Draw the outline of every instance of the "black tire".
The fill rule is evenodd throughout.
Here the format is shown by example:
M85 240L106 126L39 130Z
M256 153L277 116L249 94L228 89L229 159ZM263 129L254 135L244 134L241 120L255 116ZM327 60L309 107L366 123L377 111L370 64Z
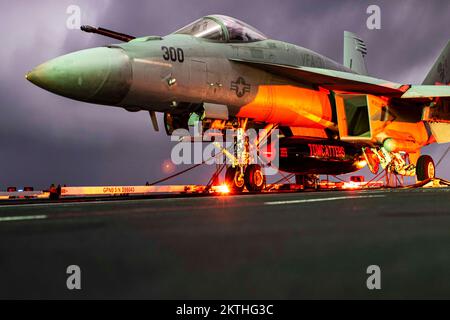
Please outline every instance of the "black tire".
M243 179L239 180L240 170L238 167L234 168L230 166L230 167L227 168L225 176L225 182L229 188L231 192L236 193L242 192L245 186L245 183Z
M423 181L435 177L435 165L433 160L431 156L425 155L423 155L418 158L416 166L416 174L417 178L419 181Z
M261 168L261 166L257 164L251 164L246 168L244 177L245 185L248 191L255 192L261 192L264 187L266 183L266 180Z

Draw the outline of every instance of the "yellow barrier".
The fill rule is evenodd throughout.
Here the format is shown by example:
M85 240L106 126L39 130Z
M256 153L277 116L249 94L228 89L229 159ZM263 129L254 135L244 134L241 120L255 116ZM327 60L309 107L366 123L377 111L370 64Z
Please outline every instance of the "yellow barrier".
M78 196L119 195L139 194L162 193L174 193L195 192L199 192L204 190L204 186L188 185L168 185L166 186L101 186L79 187L62 187L61 192L61 197L68 196Z

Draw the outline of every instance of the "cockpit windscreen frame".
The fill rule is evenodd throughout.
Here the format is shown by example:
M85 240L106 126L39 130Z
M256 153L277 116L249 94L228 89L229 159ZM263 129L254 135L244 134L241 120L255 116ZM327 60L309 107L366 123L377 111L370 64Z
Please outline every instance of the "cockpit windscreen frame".
M185 34L206 40L218 42L224 42L245 43L266 40L267 38L264 34L253 27L237 19L231 17L220 15L210 15L199 19L174 32L174 34Z

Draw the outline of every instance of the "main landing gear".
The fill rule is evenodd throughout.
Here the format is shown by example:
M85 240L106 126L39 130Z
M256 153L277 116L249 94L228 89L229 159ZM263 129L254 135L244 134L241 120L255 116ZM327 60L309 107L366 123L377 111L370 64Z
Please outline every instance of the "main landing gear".
M435 165L433 160L431 156L425 155L421 155L418 159L416 166L416 174L417 178L419 181L423 181L429 179L435 178Z
M417 158L417 154L411 154L396 152L388 152L384 147L378 148L367 148L363 148L363 153L368 165L370 171L375 174L378 173L380 165L384 169L385 169L390 173L398 174L404 176L416 176L418 181L422 181L435 178L435 171L436 171L434 162L431 156L427 155L422 155Z

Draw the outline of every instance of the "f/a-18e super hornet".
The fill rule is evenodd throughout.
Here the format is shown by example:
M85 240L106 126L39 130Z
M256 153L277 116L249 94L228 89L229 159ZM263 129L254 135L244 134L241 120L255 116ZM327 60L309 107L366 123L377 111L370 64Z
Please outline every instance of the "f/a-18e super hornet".
M82 30L107 36L122 41L118 44L74 52L51 60L37 67L27 74L27 79L38 86L57 94L80 101L124 108L129 111L149 111L154 128L158 130L155 112L164 113L164 124L168 134L179 128L187 128L190 118L200 119L204 129L278 128L280 132L279 170L296 174L299 179L318 174L340 174L356 171L366 164L374 174L380 167L394 173L424 180L435 176L435 164L429 155L420 155L421 147L429 144L450 142L450 72L449 65L450 41L446 46L421 85L398 84L368 76L364 59L368 51L363 40L351 32L344 32L344 62L340 64L315 52L299 46L267 38L264 34L245 23L233 18L221 15L211 15L202 18L166 36L148 36L138 38L106 29L83 25ZM241 162L226 169L226 180L231 189L257 191L263 189L265 178L260 165Z

